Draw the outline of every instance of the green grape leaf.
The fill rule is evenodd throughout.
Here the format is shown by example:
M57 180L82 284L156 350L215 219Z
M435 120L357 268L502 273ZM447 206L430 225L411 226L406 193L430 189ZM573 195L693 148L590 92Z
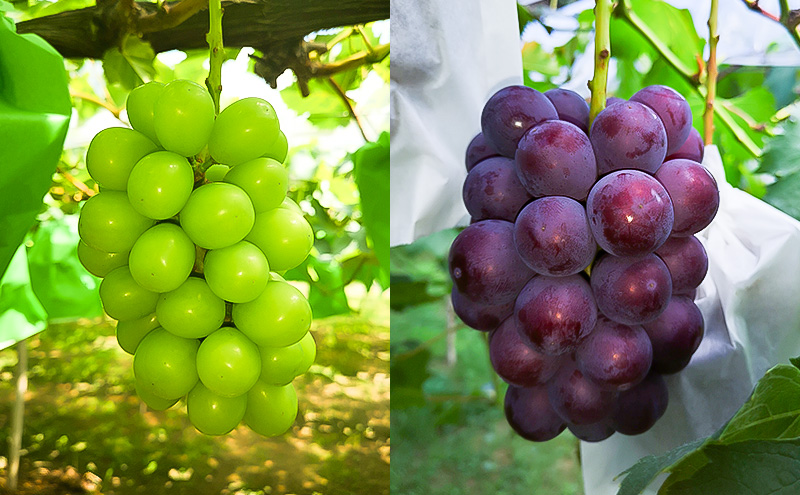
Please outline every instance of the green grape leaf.
M796 173L800 170L800 116L796 112L778 126L777 135L767 141L758 171L764 173L772 174L781 178Z
M9 145L0 148L0 161L4 164L0 169L0 275L4 272L14 254L41 209L42 199L49 189L61 153L71 114L71 104L63 58L37 35L17 35L13 26L3 22L0 26L0 134Z
M321 128L333 128L347 125L350 121L350 116L342 100L328 83L313 78L308 84L310 93L308 97L303 97L295 83L280 91L281 97L287 106L300 115L306 114L311 123Z
M560 68L557 60L549 53L542 48L541 45L535 42L527 42L522 49L522 62L524 71L532 71L547 76L552 77L557 76L560 72Z
M390 373L392 378L391 385L392 409L399 409L413 407L420 407L425 405L425 399L422 387L424 383L430 376L428 369L428 364L431 358L431 353L429 349L425 348L420 349L418 341L405 341L398 344L393 344L391 350Z
M794 174L779 178L774 183L767 186L766 193L762 199L773 206L796 219L800 220L800 195L797 194L800 189L800 173L792 173Z
M383 132L375 143L367 143L353 154L355 180L358 187L360 197L362 214L362 222L371 241L371 246L379 261L384 281L388 280L390 266L389 245L389 152L390 140L388 132Z
M0 351L45 329L47 325L47 313L33 292L30 284L25 245L20 245L0 282Z
M308 265L316 275L316 280L312 281L309 293L309 302L313 311L314 318L323 318L329 316L351 312L345 292L341 266L333 260L323 262L309 255Z
M137 37L128 35L124 40L120 49L115 47L106 51L103 57L103 65L105 76L110 86L109 91L116 87L120 96L112 94L116 102L120 104L124 103L124 96L130 91L140 85L155 78L156 70L154 65L155 55L154 51L149 43L143 41Z
M704 443L705 439L699 439L683 445L664 454L657 456L650 455L642 458L630 468L622 473L625 477L622 481L617 495L636 495L642 493L653 480L661 473L667 470L685 456L692 452Z

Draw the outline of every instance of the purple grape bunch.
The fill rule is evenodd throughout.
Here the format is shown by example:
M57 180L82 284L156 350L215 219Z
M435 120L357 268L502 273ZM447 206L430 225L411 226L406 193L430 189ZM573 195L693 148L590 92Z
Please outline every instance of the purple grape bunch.
M668 394L663 375L676 373L688 365L704 334L704 319L693 298L708 269L708 257L696 234L710 224L720 206L716 180L702 164L703 142L693 125L690 107L680 94L667 86L647 86L627 100L614 98L589 126L589 105L579 94L561 88L543 93L523 86L511 86L496 92L485 105L481 118L482 131L468 145L463 200L473 220L454 240L449 255L453 309L468 326L489 333L490 360L496 373L509 384L505 399L506 419L519 436L534 441L549 441L567 428L582 441L598 442L616 433L635 435L649 430L667 409Z

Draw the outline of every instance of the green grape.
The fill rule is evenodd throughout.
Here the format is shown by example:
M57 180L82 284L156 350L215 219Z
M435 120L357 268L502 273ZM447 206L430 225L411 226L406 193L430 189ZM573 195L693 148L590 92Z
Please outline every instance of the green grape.
M204 339L197 353L197 370L201 382L213 392L224 397L235 397L246 393L257 381L261 370L260 355L256 345L237 329L229 327L224 327L214 332Z
M269 268L267 260L263 253L254 245L244 240L231 246L210 251L206 254L204 262L204 274L208 285L215 294L224 300L236 303L251 301L262 293L267 284L269 276Z
M125 191L130 173L137 161L146 155L157 150L157 145L143 134L128 128L115 127L102 130L93 138L87 151L86 162L87 170L95 181L106 190Z
M117 322L116 331L116 336L119 346L127 353L133 355L144 337L153 330L159 327L159 323L155 313L138 319L121 321Z
M288 174L285 168L278 162L269 158L258 158L239 165L230 170L223 180L241 187L251 198L256 213L265 211L280 206L288 191Z
M314 239L312 228L303 216L285 208L275 208L275 209L260 213L256 217L251 233L245 238L260 248L266 256L272 270L277 271L287 270L295 267L302 263L308 255L313 245Z
M147 290L136 283L126 265L113 270L100 282L99 295L105 311L110 317L122 321L139 319L154 312L158 297L157 293Z
M304 351L301 345L301 341L286 347L259 347L261 358L261 371L260 380L266 383L274 385L285 385L291 382L297 374L296 371L302 363L304 358Z
M110 253L98 250L93 248L80 240L77 247L77 254L80 261L89 273L101 278L105 277L111 270L127 264L128 258L128 252L116 253Z
M194 183L194 175L191 166L185 157L168 151L161 151L147 155L138 162L131 171L127 189L128 198L132 206L141 214L156 220L163 220L177 215L186 203L192 191Z
M260 346L277 347L283 347L291 345L299 341L309 329L312 317L310 305L301 292L286 282L270 281L263 292L254 300L246 303L233 305L232 316L235 325L254 342Z
M129 258L129 264L130 272L138 284L147 289L158 293L173 291L186 281L193 268L195 260L195 246L181 228L171 223L163 223L153 227L140 236L132 248Z
M247 405L247 395L242 395L235 397L224 397L216 394L199 382L189 393L187 397L187 409L189 420L199 432L209 435L224 435L233 430L243 418Z
M160 143L165 149L187 157L197 154L205 147L214 126L215 107L211 96L204 87L192 81L186 80L177 80L169 83L165 86L162 93L155 102L153 116L154 129Z
M311 365L315 362L316 356L316 344L312 334L309 332L300 340L299 344L303 350L303 359L295 372L297 376L304 374L310 369Z
M156 222L140 214L133 208L128 200L126 193L117 191L105 191L91 197L84 205L80 214L78 229L81 239L89 246L100 251L111 253L122 253L129 252L138 238Z
M275 141L271 145L269 149L264 153L263 157L274 159L283 164L285 161L288 154L288 141L283 131L279 131L279 134Z
M285 278L280 274L276 272L270 272L270 275L269 280L271 281L276 280L274 281L286 282Z
M305 214L298 204L289 197L285 197L279 207L280 208L288 209L297 213L301 215Z
M185 339L174 335L162 328L157 328L144 337L136 351L133 362L134 375L144 391L165 399L177 399L187 394L196 384L198 380L198 372L196 363L200 342L195 339Z
M255 214L251 200L241 188L232 184L217 182L202 185L192 193L180 215L180 224L195 244L206 249L216 249L230 246L244 239L253 227Z
M173 291L161 294L158 300L156 310L161 326L175 335L186 338L202 338L217 330L224 321L226 310L224 301L212 292L205 280L199 278L189 277L182 285Z
M265 436L276 436L286 432L292 425L297 417L298 409L298 404L296 392L292 384L281 386L272 385L259 381L247 393L247 407L244 417L244 422L255 432Z
M208 182L221 182L230 169L227 165L218 164L214 164L209 167L205 172L205 177Z
M158 144L159 142L155 132L153 118L155 102L163 92L165 85L159 82L152 81L135 88L129 93L126 105L128 118L133 128L140 132Z
M167 410L178 402L178 398L172 399L164 399L150 392L137 380L135 380L135 389L138 396L149 408L158 411Z
M280 132L278 119L273 107L267 102L259 98L243 98L221 111L215 122L208 142L210 154L216 161L233 167L263 155L271 149Z

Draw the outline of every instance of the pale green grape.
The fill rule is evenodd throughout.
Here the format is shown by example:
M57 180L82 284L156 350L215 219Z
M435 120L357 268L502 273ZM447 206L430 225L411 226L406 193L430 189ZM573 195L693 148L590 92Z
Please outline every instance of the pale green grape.
M208 435L224 435L233 430L243 418L247 404L247 395L244 394L236 397L224 397L214 393L199 382L189 393L187 397L187 410L189 419L198 431Z
M236 303L251 301L261 294L266 286L269 278L269 268L267 260L263 253L251 243L242 241L230 246L209 251L206 255L204 262L204 274L208 285L215 294L224 300Z
M186 338L203 338L218 329L224 320L226 310L224 301L212 292L205 280L198 278L190 277L179 287L173 291L162 294L159 298L156 309L156 313L161 324L165 329L178 336Z
M228 327L224 327L207 336L201 344L197 354L197 369L201 382L214 393L226 397L235 397L245 393L257 382L261 369L260 354L256 345L237 329Z
M80 214L78 229L81 239L89 246L97 250L112 253L122 253L129 252L140 235L152 226L155 222L139 213L131 206L126 193L117 191L105 191L91 197L84 205Z
M256 213L265 211L280 206L288 190L288 174L285 168L278 162L269 158L256 158L256 159L243 163L231 169L223 180L241 187L251 199Z
M87 151L86 162L87 169L91 176L105 190L125 191L130 173L137 161L146 155L157 150L158 146L144 135L132 129L115 127L102 130L93 138Z
M254 225L255 213L251 200L241 188L232 184L217 182L202 185L192 193L180 215L180 223L182 227L195 244L206 249L216 249L230 246L244 239Z
M116 336L119 346L127 353L133 355L142 339L150 332L158 327L159 323L155 313L138 319L121 321L117 322L116 331Z
M299 344L303 350L303 359L298 367L296 371L296 375L299 376L307 372L315 361L316 357L316 344L312 334L309 332L300 340Z
M204 87L192 81L184 80L177 80L169 83L165 86L162 93L155 102L153 117L154 129L160 143L166 150L174 152L186 157L192 156L200 152L206 146L214 124L215 108L211 96Z
M105 311L112 318L122 321L139 319L154 312L159 294L148 290L138 285L131 275L128 266L122 266L111 271L100 284L99 295Z
M288 209L295 212L300 215L305 214L298 204L290 198L286 196L279 207L281 208Z
M274 142L270 146L263 156L265 157L274 159L283 164L285 162L288 152L288 141L283 131L280 131L278 136Z
M157 396L147 390L146 386L144 386L137 380L135 380L135 390L140 399L151 409L158 411L167 410L178 402L178 398L172 399L165 399Z
M164 399L177 399L185 395L196 385L198 378L196 361L200 342L195 339L185 339L174 335L159 327L146 335L140 343L134 356L133 368L136 379L142 386L142 390Z
M192 270L195 260L195 246L181 228L171 223L163 223L153 227L140 236L132 248L129 258L129 264L130 272L138 284L147 289L156 292L167 292L175 290L185 282Z
M128 118L133 128L145 135L154 142L158 144L159 142L155 132L153 118L155 102L163 92L165 85L159 82L152 81L135 88L128 95L126 106Z
M161 151L147 155L137 162L130 174L127 190L128 198L132 206L141 214L156 220L163 220L177 215L186 203L193 189L194 181L194 175L191 166L185 157L168 151Z
M302 263L308 255L313 245L314 239L312 228L303 216L285 208L277 208L257 214L251 231L246 238L260 248L266 256L272 270L277 271L287 270L295 267Z
M233 305L232 316L235 325L254 342L260 346L277 347L284 347L298 342L308 331L312 318L311 308L308 302L299 290L287 283L278 281L270 281L262 293L254 300L246 303Z
M209 141L209 152L216 161L233 167L263 155L271 149L280 132L278 118L272 106L267 102L258 98L245 98L230 105L219 114L214 125Z
M284 385L289 383L297 376L296 372L303 362L304 356L304 351L300 342L284 347L267 347L259 346L261 358L261 371L260 380L266 383L274 385Z
M247 393L247 407L244 417L244 422L255 432L265 436L276 436L286 432L292 425L297 417L298 409L298 404L296 392L292 384L281 386L272 385L259 381Z
M220 182L224 180L224 178L230 169L227 165L218 164L214 164L209 167L205 172L205 177L208 182Z
M127 264L128 256L129 252L117 253L110 253L98 250L91 247L82 241L79 241L77 248L77 254L81 263L89 273L101 278L105 277L111 270Z

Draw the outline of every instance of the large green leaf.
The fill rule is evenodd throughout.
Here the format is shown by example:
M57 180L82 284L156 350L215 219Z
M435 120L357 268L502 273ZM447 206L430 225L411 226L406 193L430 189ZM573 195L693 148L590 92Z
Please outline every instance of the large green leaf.
M71 104L63 58L37 35L17 35L13 26L5 21L0 23L0 131L5 145L0 148L0 218L0 273L4 272L17 248L34 222L36 214L40 211L43 197L47 192L61 152L69 123Z
M390 264L389 247L389 152L390 140L388 132L383 132L376 142L368 143L354 153L353 158L356 183L358 187L361 201L363 224L371 241L372 247L380 263L383 281L388 281Z
M4 349L41 331L46 328L48 315L33 292L30 284L25 245L20 245L0 282L0 350Z

